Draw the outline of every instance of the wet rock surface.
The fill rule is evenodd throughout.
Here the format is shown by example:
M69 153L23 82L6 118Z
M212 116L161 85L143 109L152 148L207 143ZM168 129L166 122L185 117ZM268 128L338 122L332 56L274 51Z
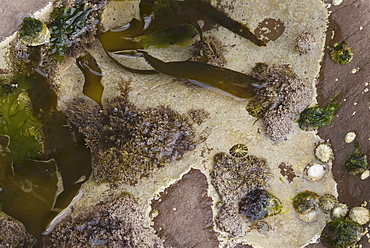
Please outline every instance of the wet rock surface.
M206 176L199 170L193 169L186 174L176 183L166 189L161 195L159 199L152 202L152 209L158 211L158 216L154 218L154 228L160 237L166 240L164 243L165 247L188 247L201 248L218 247L217 233L213 229L212 199L207 194L208 185Z

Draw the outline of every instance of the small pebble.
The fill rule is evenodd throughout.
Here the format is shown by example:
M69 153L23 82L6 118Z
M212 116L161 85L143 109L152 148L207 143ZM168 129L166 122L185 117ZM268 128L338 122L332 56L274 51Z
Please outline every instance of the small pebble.
M352 131L353 132L348 132L345 136L345 141L346 143L350 143L354 141L356 137L356 133Z
M354 221L362 225L364 225L369 222L370 218L370 213L368 209L363 207L355 207L351 209L349 213L349 218Z
M332 0L332 4L335 6L336 6L340 5L343 1L344 0Z
M361 180L363 180L367 179L370 175L370 171L369 170L365 170L361 175L360 179L361 177Z

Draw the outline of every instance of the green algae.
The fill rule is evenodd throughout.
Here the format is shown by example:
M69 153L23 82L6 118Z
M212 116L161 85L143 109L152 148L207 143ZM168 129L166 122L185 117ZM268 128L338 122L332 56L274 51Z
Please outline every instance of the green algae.
M64 114L57 109L57 96L51 87L49 75L42 71L48 70L41 47L27 47L18 52L13 46L11 57L14 66L13 70L14 77L10 84L4 84L0 98L2 102L2 118L5 124L0 131L1 153L5 159L1 161L0 180L0 199L2 211L23 223L29 232L40 241L42 233L51 219L55 217L61 209L65 208L70 203L65 201L65 195L74 194L76 183L87 180L91 172L91 159L89 150L85 146L83 138L72 126L68 126ZM28 55L23 57L18 57L19 53ZM8 131L17 130L15 134Z
M305 110L301 112L298 122L299 126L302 130L310 131L311 130L315 130L320 127L324 127L330 125L333 118L338 108L338 104L335 100L334 102L335 97L331 98L328 104L325 108L322 108L317 104L312 107L309 107L305 109Z
M360 151L360 147L359 144L356 144L354 150L350 156L349 156L345 162L345 166L348 172L352 175L356 175L362 173L367 169L369 165L367 161L367 157L364 153Z
M51 33L51 37L50 41L51 45L50 52L54 58L59 61L63 61L68 48L74 41L74 39L81 35L88 27L87 19L89 15L93 8L87 4L81 4L68 8L62 7L54 9L51 15L53 21L48 25Z
M43 141L42 125L38 119L34 116L26 91L29 86L28 86L24 75L20 75L19 79L12 78L1 80L0 85L0 134L6 135L10 137L11 142L9 146L15 163L21 163L26 157L35 159L40 158L42 151L42 139Z

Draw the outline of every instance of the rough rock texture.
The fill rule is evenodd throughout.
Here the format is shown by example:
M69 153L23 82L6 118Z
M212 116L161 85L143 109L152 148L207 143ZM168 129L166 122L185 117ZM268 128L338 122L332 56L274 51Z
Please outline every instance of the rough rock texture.
M34 247L32 246L37 243L36 238L27 232L25 226L21 223L9 217L3 216L4 215L0 216L0 247Z
M220 229L221 230L227 232L233 235L234 236L240 236L243 234L242 221L243 221L241 217L238 212L238 209L233 205L224 204L221 208L218 214L215 219L216 226L217 225Z
M144 217L140 211L139 206L133 196L124 193L123 195L110 199L95 206L80 210L79 214L73 218L69 216L56 226L48 238L47 247L119 247L132 248L143 247L152 248L163 247L163 242L155 235L154 230L146 227Z
M212 204L212 199L207 194L207 187L208 189L207 178L199 170L193 169L186 174L178 182L167 188L165 192L161 194L160 199L152 202L152 209L158 210L158 216L154 218L154 227L160 237L165 239L165 247L186 247L201 248L218 247L217 233L213 230Z
M313 94L311 86L307 85L304 81L298 78L297 76L288 65L273 65L269 66L265 64L257 64L251 75L263 82L257 90L255 99L263 105L263 113L261 117L263 118L263 125L265 126L268 137L277 142L278 141L286 140L291 131L295 117L307 107L311 103Z
M243 158L234 158L224 153L219 153L214 156L214 167L211 173L212 178L212 182L224 202L236 202L245 194L250 190L257 189L262 189L267 187L267 181L268 181L270 172L266 160L252 156L247 156Z
M153 169L164 166L168 163L181 158L186 151L193 150L195 146L194 135L194 131L187 117L178 113L167 107L161 106L157 108L149 108L144 110L140 110L127 100L127 91L123 91L122 95L109 101L109 102L103 111L99 111L98 107L93 105L84 99L77 99L70 104L66 113L72 123L78 127L80 131L85 135L87 143L91 150L93 158L93 174L97 182L124 183L135 184L141 177L149 175Z
M238 203L244 195L253 190L266 188L270 172L266 160L252 156L248 156L241 158L234 158L224 153L219 153L214 156L214 167L211 173L212 178L212 182L222 199L222 205L215 219L215 222L220 230L227 232L234 236L238 236L243 234L242 223L246 219L239 214Z

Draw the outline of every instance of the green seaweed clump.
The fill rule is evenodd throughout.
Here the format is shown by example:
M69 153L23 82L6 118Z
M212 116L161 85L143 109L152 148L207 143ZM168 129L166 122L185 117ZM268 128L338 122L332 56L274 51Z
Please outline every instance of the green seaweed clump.
M254 221L262 219L271 216L275 215L281 212L282 206L281 202L277 197L265 190L256 189L249 192L243 197L239 203L239 210L242 215L246 216L249 221Z
M299 126L302 130L309 131L316 130L320 127L324 127L330 125L335 114L338 108L338 104L335 100L334 102L335 97L331 98L326 108L320 108L318 104L314 105L313 107L309 107L302 111L298 120Z
M59 61L63 61L66 54L69 48L76 45L76 41L77 37L79 40L83 39L82 36L84 34L89 35L87 31L95 28L93 21L88 18L93 8L88 4L80 4L82 5L73 6L69 8L63 7L55 8L52 13L50 17L54 20L48 25L51 33L51 48L50 52L53 57Z
M125 193L121 195L108 198L94 206L86 207L77 212L77 215L73 218L69 216L57 225L48 237L49 241L44 247L125 247L129 248L144 247L163 247L163 242L155 233L154 229L146 227L144 215L140 212L140 207L135 198L131 195Z
M334 44L334 46L330 47L330 54L331 58L335 63L342 64L348 64L353 58L353 53L351 48L344 42L342 42Z
M368 167L369 165L367 161L367 156L362 152L360 150L359 144L356 144L353 152L347 159L345 163L345 166L347 170L350 174L355 175L363 173Z
M34 18L26 17L28 18L24 18L20 28L18 32L18 36L21 40L21 41L27 45L32 46L38 46L46 43L49 42L50 38L50 32L48 28L45 23L38 19Z
M331 247L336 248L346 248L353 247L361 238L364 234L364 230L362 226L358 223L347 218L341 217L328 222L321 235L321 239Z
M87 143L91 150L93 158L93 174L95 179L98 183L107 182L114 184L119 183L136 184L140 178L151 175L156 168L162 167L173 161L181 159L184 153L194 149L196 144L194 136L194 131L189 118L167 107L162 106L155 108L148 108L141 111L128 101L128 90L123 88L121 96L111 99L106 105L102 111L96 106L91 105L85 100L81 98L75 100L70 103L66 112L69 119L85 135Z

